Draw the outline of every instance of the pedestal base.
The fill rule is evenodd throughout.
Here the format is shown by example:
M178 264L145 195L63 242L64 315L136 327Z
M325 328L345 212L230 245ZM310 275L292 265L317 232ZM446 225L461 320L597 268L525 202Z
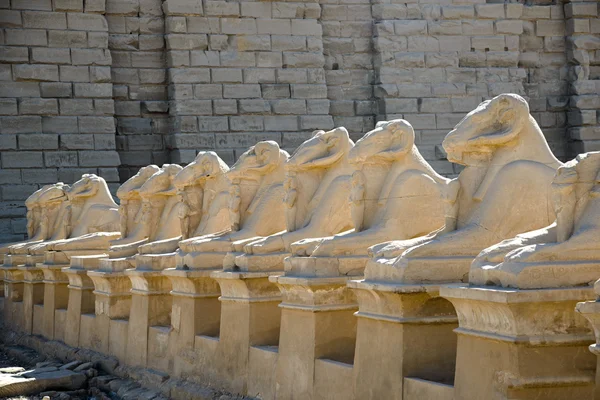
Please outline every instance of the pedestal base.
M42 332L43 336L50 340L63 340L63 336L59 333L65 331L61 327L57 332L55 328L57 320L56 313L57 309L66 311L68 304L69 291L68 290L68 277L62 272L62 268L67 267L66 265L50 265L45 263L40 265L44 275L44 300L43 327Z
M2 272L4 275L4 291L5 295L4 308L4 322L6 326L14 330L19 330L23 325L23 309L24 287L24 282L23 271L12 265L8 264L4 264L2 267Z
M453 382L456 351L456 335L452 332L457 326L457 318L451 303L439 297L439 287L434 285L415 285L371 282L364 280L353 280L348 283L348 287L352 289L358 299L359 311L355 314L358 319L356 354L354 360L355 399L402 399L404 377L408 376L449 383Z
M95 297L93 293L94 287L92 280L88 276L88 271L98 268L101 259L108 256L105 254L90 256L75 256L71 258L71 266L61 270L69 280L69 294L64 342L73 347L78 347L80 342L81 322L82 314L87 314L94 313L95 305ZM89 336L89 332L85 332L85 337Z
M476 400L484 398L505 399L593 399L595 360L587 350L588 345L593 342L593 336L587 320L574 311L577 301L594 298L592 288L575 288L526 290L451 285L440 288L440 295L454 303L459 318L456 377L455 382L455 399Z
M18 267L23 273L23 329L26 334L34 334L41 333L42 326L34 326L34 310L36 305L43 305L44 299L44 275L41 269L26 264L26 265Z
M275 398L292 398L313 399L315 386L315 360L322 358L351 363L354 357L356 333L356 319L353 315L357 308L356 300L353 294L346 286L349 277L303 277L287 276L271 277L270 281L277 283L282 293L281 314L281 324L278 361L277 360ZM289 257L286 261L286 275L289 261Z
M281 312L278 306L281 300L280 291L276 284L269 281L269 277L277 272L236 272L220 271L213 272L211 276L219 283L221 290L221 316L219 350L219 367L221 384L226 390L239 393L247 393L249 374L248 368L249 360L249 354L251 346L260 346L277 345L279 341Z
M172 297L170 293L172 287L168 278L162 274L162 271L153 271L130 269L124 272L130 278L132 289L131 308L128 329L126 364L145 367L149 365L149 348L148 344L149 334L149 328L153 326L169 326L171 321Z
M213 270L182 270L171 268L163 271L163 275L171 281L172 289L171 293L172 299L171 324L172 329L169 336L170 348L171 352L170 356L173 360L173 375L180 377L187 377L193 375L193 366L187 362L186 352L194 350L195 335L218 336L221 312L221 306L218 299L220 292L217 282L209 276Z
M4 265L7 266L17 267L17 266L25 264L27 259L27 254L5 254L4 257Z
M99 269L87 272L94 285L95 309L96 320L94 340L87 341L92 344L91 349L114 356L120 359L125 359L128 331L128 321L131 305L131 281L124 271L133 267L134 257L113 259L104 258L99 261Z

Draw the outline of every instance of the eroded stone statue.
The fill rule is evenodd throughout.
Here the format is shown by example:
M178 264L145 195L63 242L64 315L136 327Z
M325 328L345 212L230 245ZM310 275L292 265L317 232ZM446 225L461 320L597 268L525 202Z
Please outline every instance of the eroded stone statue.
M525 289L565 287L593 284L600 274L600 151L581 155L559 168L552 183L553 203L557 221L549 226L535 231L524 233L483 250L474 261L471 267L469 282L474 285L492 285Z
M147 237L147 233L142 229L140 224L136 224L136 215L141 212L141 198L139 194L139 190L143 184L154 172L158 171L158 167L154 165L150 165L140 169L137 174L132 177L122 184L117 191L117 197L119 197L121 203L118 208L119 216L119 226L120 230L118 235L114 232L95 232L71 238L63 243L52 245L51 249L56 250L74 251L79 250L96 250L101 253L113 246L136 242L144 241Z
M561 164L552 153L537 123L530 114L527 102L520 96L513 94L504 94L482 103L465 117L447 136L443 143L449 160L466 166L457 179L459 184L458 194L454 208L456 216L447 218L444 228L425 236L405 241L396 241L380 244L371 248L373 259L369 262L365 271L365 279L375 281L396 281L408 283L446 282L467 280L471 262L483 249L519 233L534 230L548 225L555 219L554 208L541 206L551 203L551 183L556 170Z
M108 249L110 241L120 237L120 219L118 208L111 195L104 179L94 174L84 174L81 179L74 183L69 189L65 190L68 199L64 211L60 217L58 223L65 239L54 239L31 246L28 250L30 254L43 254L47 251L56 250L77 250L88 249L89 243L77 239L86 235L95 244L102 243L104 248Z
M54 232L54 228L62 206L67 198L65 191L68 186L59 181L59 183L44 186L32 194L25 202L27 210L27 225L28 239L24 241L5 244L0 246L0 254L26 254L28 247L46 240L50 240Z
M142 186L139 191L142 199L142 211L137 222L147 234L148 238L148 243L137 246L131 246L135 252L142 252L143 246L147 246L146 249L150 249L152 244L156 241L166 240L181 237L181 226L179 222L178 213L179 199L177 195L177 188L174 183L176 175L184 169L176 164L164 164L161 168L150 177ZM120 247L119 252L125 249Z
M289 156L285 151L281 150L276 142L270 141L265 141L258 143L243 154L226 175L234 189L227 188L229 198L227 202L229 219L228 224L214 233L181 241L177 253L177 268L220 268L227 252L234 250L234 244L241 247L246 242L270 235L283 230L285 225L283 198L284 165ZM239 230L234 229L239 225Z
M348 162L348 155L354 146L346 129L342 127L326 132L318 130L311 139L302 143L286 163L287 179L285 199L286 227L293 225L294 229L284 231L245 245L243 249L246 254L289 253L291 244L301 239L325 237L351 229L350 207L348 201L353 168ZM304 216L303 220L298 220L298 216ZM246 257L242 255L242 260Z
M138 172L119 187L116 194L120 201L119 209L121 238L112 243L111 246L139 241L147 238L148 232L144 232L141 224L137 224L138 216L142 208L142 199L140 195L140 191L144 183L153 175L158 172L160 168L155 165L149 165L141 168Z
M335 257L341 260L350 261L358 268L364 268L368 260L368 247L392 239L410 239L428 234L444 225L447 205L444 201L446 192L454 190L450 180L437 174L421 155L414 143L415 135L412 127L405 119L379 122L375 129L360 139L350 153L350 162L359 168L352 176L352 187L349 199L354 230L325 239L312 251L312 257L330 258ZM366 189L376 178L375 174L385 176L376 193L369 193ZM373 217L369 220L364 217L368 207L374 205L377 209ZM387 165L386 170L371 170L374 165Z
M28 197L25 202L26 209L27 231L27 239L24 241L1 244L0 247L0 254L4 255L8 252L8 248L18 244L36 242L42 240L42 231L40 226L42 210L39 204L39 196L46 187L42 187Z
M177 219L167 220L172 224L179 224L180 235L146 244L139 249L141 254L164 254L174 252L179 246L181 240L221 231L230 227L231 223L228 208L230 182L225 175L230 169L225 163L215 152L209 151L198 152L194 161L181 170L174 178L173 184L176 188L178 200L176 205Z

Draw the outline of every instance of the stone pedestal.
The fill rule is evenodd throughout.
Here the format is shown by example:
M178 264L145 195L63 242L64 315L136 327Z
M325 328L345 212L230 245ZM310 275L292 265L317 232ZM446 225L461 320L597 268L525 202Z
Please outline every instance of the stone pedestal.
M555 289L523 290L492 287L469 287L465 285L449 285L440 288L440 295L451 301L456 309L460 325L455 331L458 336L455 388L455 398L463 400L477 400L485 398L502 399L593 399L596 359L586 348L594 341L592 330L585 318L574 311L577 301L594 298L593 289L586 287Z
M26 264L17 268L23 272L23 329L26 334L36 334L41 333L42 326L35 326L35 305L43 305L44 299L44 275L41 269L35 265L35 261L32 256L31 260L28 257Z
M173 374L179 378L193 373L193 366L189 365L185 356L181 352L194 350L195 335L218 336L219 330L221 307L218 298L220 294L217 282L209 276L212 270L185 270L170 268L163 271L163 275L171 281L172 289L171 293L172 299L171 324L172 330L170 334L171 350L173 361Z
M56 323L57 319L56 310L62 310L67 311L69 291L67 286L69 281L67 277L62 271L62 269L68 267L70 262L64 253L58 252L50 251L45 253L44 263L38 264L44 275L44 297L43 320L42 335L50 340L56 339L63 340L64 326L61 326L60 322L64 322L62 316L59 318L59 324Z
M19 269L14 265L5 263L2 267L2 269L4 276L4 291L5 295L4 310L4 322L7 327L14 330L18 330L23 326L22 315L24 291L23 271Z
M315 360L322 358L351 363L354 356L356 333L356 319L353 315L358 308L354 294L346 286L349 279L359 277L341 276L327 276L330 271L326 266L320 266L317 258L303 257L290 257L284 262L285 275L270 277L270 281L278 284L282 294L281 313L281 324L279 344L279 353L276 371L276 398L292 398L313 399L314 395Z
M247 393L249 372L248 367L249 354L251 346L277 345L279 340L281 311L278 306L281 300L280 290L275 283L269 281L269 277L278 272L260 272L246 271L242 272L226 271L213 272L212 277L219 283L221 291L221 316L219 350L219 369L222 383L226 390L238 393ZM280 262L279 269L283 268Z
M356 314L358 327L357 331L356 352L354 360L354 390L356 399L402 399L403 387L403 377L409 376L451 383L454 375L456 348L456 335L452 332L457 326L457 319L452 305L446 300L439 297L439 287L434 285L417 285L371 282L363 280L353 280L348 283L348 287L352 289L358 300L359 310Z
M65 343L73 347L80 347L80 338L81 318L82 314L87 314L94 313L95 305L95 300L93 292L94 288L93 282L88 276L88 271L98 268L100 259L107 257L107 254L101 254L90 256L75 256L71 258L71 263L69 267L63 268L62 272L66 275L69 281L69 297L67 311L67 315L64 338Z
M131 302L131 281L124 271L134 267L134 258L130 258L104 259L99 260L99 269L87 272L94 285L95 305L96 320L94 340L89 340L92 349L122 359L126 357L126 350L128 327L127 320L130 314Z
M5 254L4 257L4 265L12 266L17 267L15 266L23 265L26 263L27 259L27 254Z
M581 302L577 304L576 311L582 314L591 324L594 330L596 341L597 342L590 345L589 349L596 357L596 373L594 399L600 399L600 280L594 284L594 291L597 297L596 301Z
M169 278L162 274L164 268L174 267L174 257L163 255L136 255L136 268L124 271L131 281L132 293L130 316L128 327L128 336L126 354L126 363L133 366L148 367L149 335L149 328L153 326L170 326L171 321L172 298L170 294L172 287Z

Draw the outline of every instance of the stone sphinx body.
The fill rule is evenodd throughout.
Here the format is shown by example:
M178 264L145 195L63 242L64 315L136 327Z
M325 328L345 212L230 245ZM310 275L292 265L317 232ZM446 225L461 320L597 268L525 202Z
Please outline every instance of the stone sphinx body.
M426 236L409 240L384 243L370 248L374 258L369 262L365 271L365 279L375 281L382 280L408 283L447 282L467 280L471 262L482 249L523 232L541 228L550 224L555 218L554 211L551 205L551 182L556 170L561 164L553 155L537 123L529 113L529 106L522 97L512 94L504 94L482 103L465 117L446 137L443 144L450 161L465 165L457 180L459 184L453 215L447 218L445 227Z
M442 177L423 159L414 143L415 135L412 127L406 120L381 121L374 130L368 133L356 143L350 154L350 159L352 163L362 169L359 174L366 174L368 178L357 181L358 190L353 190L350 201L353 208L354 231L324 239L312 252L311 257L330 258L351 262L358 268L364 268L368 260L368 247L392 239L409 239L425 235L443 226L445 221L446 204L443 200L446 193L451 189L450 180ZM387 165L386 171L377 170L376 173L385 177L380 189L373 195L368 195L357 203L356 199L360 197L362 181L366 181L366 185L375 178L369 172L369 165ZM369 205L377 207L377 211L372 221L366 220L365 210Z
M180 226L177 221L177 207L179 200L176 194L176 188L174 184L174 180L178 173L182 171L182 167L176 164L165 164L148 178L139 189L139 194L141 199L141 209L136 217L135 224L142 231L141 236L146 237L143 241L120 245L116 245L111 248L112 253L117 253L121 256L132 256L139 252L140 247L145 244L142 243L159 241L179 237L180 235Z
M469 282L473 285L493 285L526 289L587 285L595 282L600 272L600 152L583 154L559 168L552 184L554 207L556 214L556 221L548 227L518 235L482 251L472 264Z
M22 264L29 248L44 241L64 239L66 237L66 233L62 226L62 220L67 204L67 199L66 190L70 187L61 182L54 184L45 186L35 192L27 199L26 203L28 211L27 221L28 231L28 240L21 242L3 245L1 252L5 255L12 255L10 262L6 261L9 265L15 261Z
M55 235L50 241L44 242L32 246L27 250L31 254L43 255L46 251L62 251L83 250L88 248L87 244L82 244L81 237L92 238L94 243L102 243L104 249L108 249L110 241L119 238L120 220L118 208L111 195L104 179L94 174L86 174L65 191L68 199L64 211L58 221L59 225L58 230L62 230L60 235Z
M146 239L149 233L146 228L142 224L138 224L142 207L142 199L140 193L141 189L148 179L161 169L155 165L149 165L141 168L138 172L119 187L116 194L120 201L119 209L120 219L120 227L121 237L110 244L113 246L135 242Z
M140 246L139 250L140 254L158 254L171 253L177 250L180 241L190 238L218 232L231 227L229 208L229 189L230 183L226 175L230 168L225 163L214 151L199 152L194 161L181 170L174 178L173 183L177 190L178 202L173 208L177 213L177 218L171 218L168 222L173 225L178 224L180 235L175 237L159 240Z
M242 247L244 243L282 231L285 227L283 197L284 165L289 156L285 151L281 150L276 142L270 141L266 141L258 143L243 154L226 175L231 182L229 190L230 195L228 205L230 213L231 226L223 227L219 232L189 239L180 242L176 258L177 268L221 268L226 253L234 250L234 243Z
M79 250L95 250L98 252L103 252L113 247L127 243L133 243L145 240L148 234L136 222L137 217L141 210L141 198L138 193L141 187L159 168L153 164L140 169L136 174L121 185L117 191L117 195L122 203L118 206L119 220L119 230L118 234L112 231L100 232L96 232L72 238L65 242L57 245L53 249L70 251Z
M35 242L43 240L41 225L42 209L39 202L39 195L49 186L44 186L36 191L27 198L25 202L26 209L27 231L27 239L23 241L3 244L0 245L0 253L2 256L7 253L10 246Z
M138 173L123 184L120 188L126 197L133 197L135 209L126 211L120 208L121 218L121 230L126 229L128 235L112 242L108 252L109 258L114 259L124 257L133 257L138 251L139 247L150 240L151 235L156 235L157 223L160 219L159 217L164 208L167 197L172 194L171 185L171 180L180 168L175 165L165 164L160 168L154 165L143 167ZM165 191L165 195L157 194ZM132 202L128 200L128 205ZM122 227L125 222L125 228Z
M242 248L245 254L237 256L236 263L241 269L247 266L249 255L280 254L279 261L289 254L292 243L309 238L321 238L351 229L350 207L348 203L353 168L348 162L348 156L354 145L345 128L337 128L328 132L318 131L300 146L286 163L286 183L287 191L285 196L286 230L247 244ZM252 257L257 263L259 258Z

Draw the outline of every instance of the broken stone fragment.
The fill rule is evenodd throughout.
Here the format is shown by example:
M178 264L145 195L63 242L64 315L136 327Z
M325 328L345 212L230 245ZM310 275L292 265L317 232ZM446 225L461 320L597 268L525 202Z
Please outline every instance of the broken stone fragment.
M0 397L8 397L29 395L53 389L56 390L60 389L65 390L76 390L82 387L85 383L87 379L85 375L68 370L55 370L38 373L28 373L31 377L27 377L10 374L0 375Z

